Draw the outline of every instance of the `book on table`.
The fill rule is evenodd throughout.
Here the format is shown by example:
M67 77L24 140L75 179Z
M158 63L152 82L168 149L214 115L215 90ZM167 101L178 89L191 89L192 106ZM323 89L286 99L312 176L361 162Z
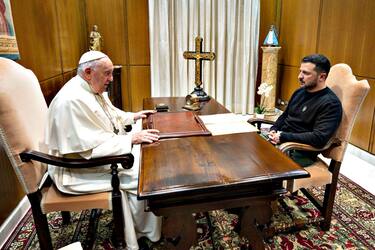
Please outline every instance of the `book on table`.
M195 113L190 111L184 112L157 112L148 116L146 128L151 129L157 129L161 132L159 133L160 139L181 137L194 136L204 136L211 135L211 133L206 127L201 120Z

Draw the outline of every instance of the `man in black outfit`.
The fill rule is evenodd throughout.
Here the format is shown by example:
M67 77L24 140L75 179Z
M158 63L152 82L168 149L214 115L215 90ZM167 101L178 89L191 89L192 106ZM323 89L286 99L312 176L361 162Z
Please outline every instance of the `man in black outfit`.
M301 62L300 71L298 77L301 87L293 93L286 109L276 122L270 129L268 136L270 140L274 145L285 142L297 142L307 144L319 148L324 146L335 132L341 122L342 114L342 106L340 101L333 91L327 87L325 82L330 69L330 62L324 55L314 54L304 57ZM305 167L315 162L318 152L298 151L296 150L291 153L291 158L300 165Z

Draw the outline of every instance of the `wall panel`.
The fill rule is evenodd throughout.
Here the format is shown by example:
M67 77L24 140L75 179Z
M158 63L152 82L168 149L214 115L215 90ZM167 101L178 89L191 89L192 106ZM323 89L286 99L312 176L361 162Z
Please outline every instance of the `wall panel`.
M279 4L278 3L282 0L260 0L260 20L259 35L258 58L258 64L257 73L256 86L254 86L254 94L261 82L262 62L263 51L261 48L264 41L269 31L270 26L275 25L279 29L278 16L278 9ZM260 96L255 94L255 102L258 103L260 102Z
M63 73L69 71L76 69L81 54L88 50L88 39L85 16L85 6L83 1L69 0L65 1L56 1L56 7L58 11L59 31L59 35L61 46L61 53Z
M150 65L150 50L149 43L148 12L148 4L147 0L141 0L135 1L131 0L127 0L127 18L129 46L129 65Z
M150 67L148 66L131 66L130 69L130 84L132 103L132 111L138 111L143 109L143 99L151 96L150 79L151 78L150 73Z
M299 67L289 66L284 65L279 67L280 71L279 77L280 98L284 101L288 101L292 95L300 86L298 79Z
M61 73L61 62L58 24L55 4L55 0L12 0L11 3L13 18L17 40L21 58L19 63L33 71L40 81L47 79Z
M374 54L375 48L375 1L371 0L341 0L331 1L325 0L323 6L321 20L322 23L318 43L320 52L329 56L333 63L345 62L351 66L355 75L375 77L375 58Z
M281 63L286 65L299 66L301 58L316 51L316 39L318 32L319 11L320 5L320 0L301 0L297 1L291 0L283 0L281 6L280 39L279 43L282 47L281 52Z
M278 0L261 0L260 3L260 18L259 39L259 45L261 46L263 43L265 39L271 25L276 25L277 29L278 27L277 12L277 4Z
M126 25L125 0L88 0L86 3L88 36L94 24L98 25L98 30L103 39L103 52L107 54L110 57L114 64L123 65L127 65L127 48Z
M44 81L40 82L41 88L46 101L47 105L49 105L53 98L61 88L64 85L63 76L61 75L54 77Z
M122 94L121 92L122 98L123 110L124 110L128 112L133 111L132 108L132 101L130 87L130 81L129 66L123 66L121 70L121 88Z
M77 70L71 70L73 71L65 72L64 71L63 78L63 82L64 84L68 81L73 77L77 75Z

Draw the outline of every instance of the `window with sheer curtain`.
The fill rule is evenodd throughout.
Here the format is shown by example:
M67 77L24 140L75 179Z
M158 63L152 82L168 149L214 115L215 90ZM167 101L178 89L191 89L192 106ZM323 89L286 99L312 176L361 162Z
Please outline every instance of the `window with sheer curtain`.
M177 0L173 1L165 0L149 0L149 19L151 62L151 88L153 97L185 96L193 91L195 84L195 61L183 59L183 51L195 51L195 39L198 35L203 38L202 50L206 52L213 52L217 55L214 61L203 61L202 76L203 88L207 94L214 98L232 112L245 114L253 112L254 106L255 80L256 81L258 53L259 22L260 6L259 0Z

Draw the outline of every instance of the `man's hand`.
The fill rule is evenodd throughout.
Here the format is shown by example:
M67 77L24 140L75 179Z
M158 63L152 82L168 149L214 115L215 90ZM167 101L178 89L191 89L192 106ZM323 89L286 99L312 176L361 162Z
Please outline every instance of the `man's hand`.
M159 130L155 129L147 129L133 134L132 137L132 144L151 143L159 140Z
M134 121L135 121L142 118L146 118L148 116L146 115L152 114L156 112L156 110L142 110L144 111L140 111L134 114Z
M280 132L277 132L273 130L271 130L268 135L269 141L273 144L275 145L280 143Z

